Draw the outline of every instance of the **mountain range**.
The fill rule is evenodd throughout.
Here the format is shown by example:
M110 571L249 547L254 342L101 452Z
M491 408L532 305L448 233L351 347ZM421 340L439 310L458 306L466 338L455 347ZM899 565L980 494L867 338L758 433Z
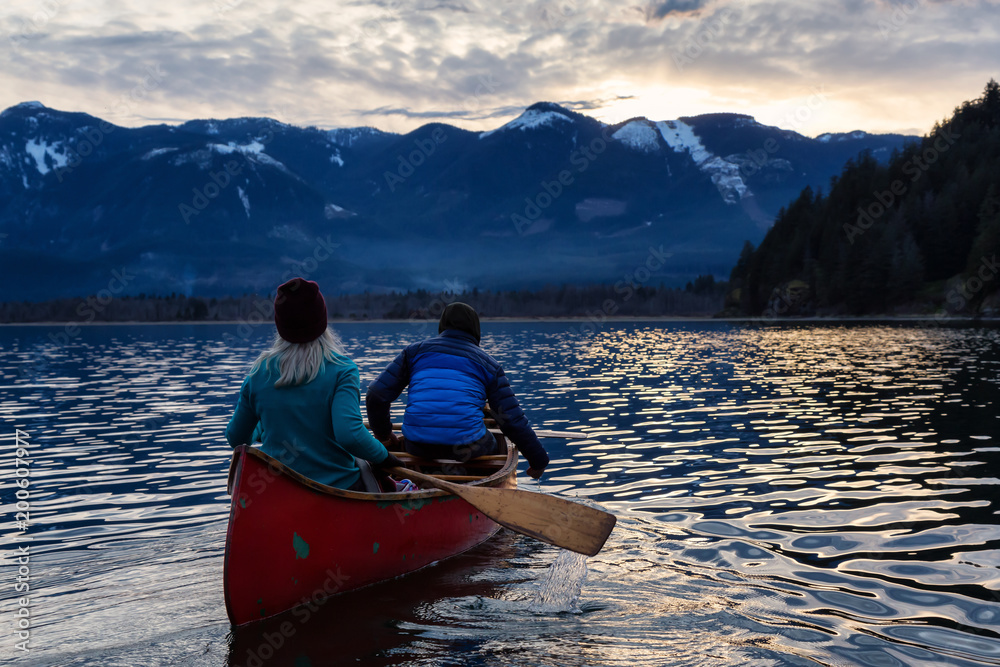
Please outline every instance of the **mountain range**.
M5 300L39 300L101 294L179 294L209 296L267 293L288 276L315 278L329 292L536 288L548 284L681 284L700 274L727 276L745 240L758 243L780 210L806 186L821 190L861 150L883 163L914 137L856 132L806 137L796 132L760 124L749 116L724 112L657 122L638 117L612 126L552 103L535 103L515 119L491 131L473 132L434 122L402 135L369 128L334 129L300 128L266 118L195 120L174 126L120 127L86 114L55 110L31 101L0 112L0 284Z

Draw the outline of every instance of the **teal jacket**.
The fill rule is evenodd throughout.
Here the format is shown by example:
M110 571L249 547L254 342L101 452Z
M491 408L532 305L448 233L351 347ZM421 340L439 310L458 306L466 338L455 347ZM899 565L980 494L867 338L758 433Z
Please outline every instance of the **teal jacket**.
M317 377L307 384L275 388L274 384L278 377L277 362L273 360L246 378L242 385L235 411L224 433L230 445L250 444L256 431L262 435L262 451L309 478L330 486L347 489L359 479L360 471L353 456L378 464L388 456L388 450L365 428L360 411L359 373L356 365L346 357L338 355L334 362L326 362Z

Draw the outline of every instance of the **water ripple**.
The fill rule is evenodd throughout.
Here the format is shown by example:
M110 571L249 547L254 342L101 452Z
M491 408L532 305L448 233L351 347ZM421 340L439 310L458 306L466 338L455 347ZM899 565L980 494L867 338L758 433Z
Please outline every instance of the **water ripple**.
M676 665L1000 665L1000 529L997 524L1000 333L995 329L868 325L739 326L721 323L621 323L587 336L565 323L484 323L483 347L501 360L521 401L536 427L587 432L586 440L546 440L553 461L542 483L521 482L540 491L599 501L620 516L606 549L590 560L577 614L536 614L528 610L556 550L507 533L466 557L330 606L330 622L302 627L288 647L322 665L334 654L351 664L564 665ZM65 346L52 341L61 328L0 327L0 416L11 434L15 426L31 435L31 527L26 536L8 530L1 538L6 551L30 538L37 611L31 665L244 664L262 635L229 630L221 600L221 556L228 506L225 483L230 451L222 436L243 376L271 333L261 326L249 341L237 338L234 325L86 327ZM354 324L337 326L360 370L363 390L404 345L433 331L409 324ZM13 447L0 448L0 467L13 468ZM267 664L298 664L292 653Z

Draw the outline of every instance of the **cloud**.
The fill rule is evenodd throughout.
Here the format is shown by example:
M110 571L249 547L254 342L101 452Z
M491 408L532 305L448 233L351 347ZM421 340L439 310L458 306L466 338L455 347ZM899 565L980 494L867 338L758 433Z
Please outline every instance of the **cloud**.
M1000 38L1000 3L977 0L945 2L925 0L907 4L848 0L835 5L798 0L657 0L640 5L630 0L385 0L380 3L308 0L285 6L259 0L175 0L154 12L138 0L116 0L96 9L63 2L27 35L24 26L38 10L37 0L6 0L0 8L0 48L6 49L0 79L0 108L33 98L55 107L103 115L141 81L150 65L167 72L161 84L111 121L136 125L148 119L269 115L288 123L325 127L358 125L382 117L386 130L407 131L430 119L451 120L469 129L491 129L537 100L569 100L562 105L606 119L639 115L664 119L710 111L737 111L768 119L783 119L817 87L825 86L831 103L813 117L815 131L928 127L964 100L978 95L989 76L996 76L995 52Z
M476 113L459 110L416 110L400 107L382 107L374 109L355 109L354 112L360 116L401 116L416 119L447 119L480 120L515 115L523 111L523 107L517 106L506 106Z
M667 0L664 2L652 2L645 9L645 13L647 21L655 21L660 20L670 15L696 15L707 5L706 0Z
M557 102L555 103L574 111L589 111L604 108L611 102L623 100L634 99L635 95L618 95L611 98L605 98L590 100L564 101Z
M476 111L460 110L416 110L403 107L382 107L374 109L355 109L354 112L360 116L399 116L416 119L426 120L430 119L451 120L484 120L500 118L508 118L519 115L524 109L539 100L533 100L517 105L509 105ZM589 100L557 101L553 103L574 111L589 111L606 107L610 101L624 99L631 99L631 96L617 96L613 98L605 98Z

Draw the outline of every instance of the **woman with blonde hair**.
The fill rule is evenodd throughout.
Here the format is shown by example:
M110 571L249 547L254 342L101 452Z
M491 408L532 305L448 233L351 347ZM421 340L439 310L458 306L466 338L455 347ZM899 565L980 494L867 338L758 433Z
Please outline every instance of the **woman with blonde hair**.
M326 303L316 282L295 278L279 286L275 300L275 322L278 334L272 346L258 356L242 386L236 407L225 433L229 445L249 444L259 433L264 452L309 478L329 486L360 491L378 489L365 484L359 463L368 462L377 468L389 468L403 464L365 428L361 415L358 367L345 355L340 339L328 328Z

